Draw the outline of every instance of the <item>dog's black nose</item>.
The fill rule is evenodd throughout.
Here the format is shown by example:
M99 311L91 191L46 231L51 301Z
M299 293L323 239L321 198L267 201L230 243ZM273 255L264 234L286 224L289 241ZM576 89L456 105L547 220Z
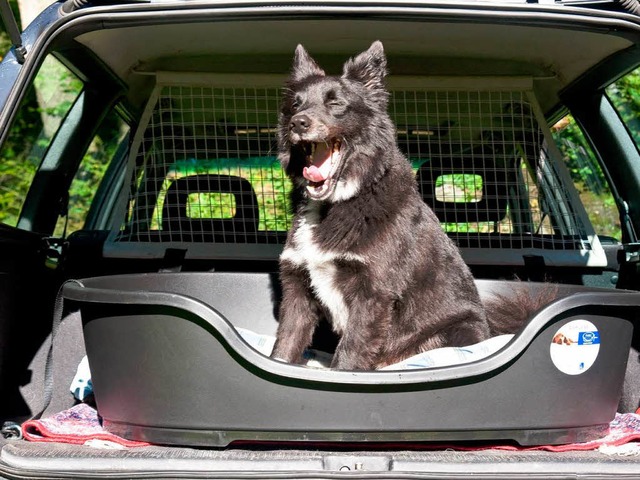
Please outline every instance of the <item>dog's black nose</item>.
M304 133L309 130L311 124L311 120L308 116L304 115L296 115L291 119L290 128L293 132L300 134Z

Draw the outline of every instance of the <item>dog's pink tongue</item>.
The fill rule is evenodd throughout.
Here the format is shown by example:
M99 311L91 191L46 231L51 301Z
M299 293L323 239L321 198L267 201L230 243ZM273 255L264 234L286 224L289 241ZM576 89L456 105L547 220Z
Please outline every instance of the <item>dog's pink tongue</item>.
M313 165L309 167L304 167L303 172L303 176L308 180L312 182L320 182L325 180L319 168Z
M321 182L327 179L331 171L331 162L332 148L324 144L317 144L312 160L312 164L310 166L303 168L303 176L308 180L312 182Z

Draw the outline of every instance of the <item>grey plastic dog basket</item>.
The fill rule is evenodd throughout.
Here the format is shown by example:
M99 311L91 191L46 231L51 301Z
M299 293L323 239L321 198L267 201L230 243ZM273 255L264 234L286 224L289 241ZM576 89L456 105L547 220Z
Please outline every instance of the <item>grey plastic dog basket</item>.
M240 337L233 326L247 328L262 334L275 334L279 290L277 276L269 274L216 272L137 274L90 278L63 286L67 308L80 308L98 411L107 430L130 439L166 444L202 446L225 446L234 441L429 442L491 440L513 440L523 445L571 443L590 440L606 434L620 397L633 328L631 322L640 312L640 293L559 285L560 298L536 313L519 334L503 348L487 358L462 365L417 370L364 372L322 370L276 362L254 350ZM577 320L588 320L597 330L600 342L596 360L580 374L565 374L551 358L550 346L562 327ZM510 281L477 281L482 296L495 292L508 295L517 290ZM525 283L534 291L545 286Z

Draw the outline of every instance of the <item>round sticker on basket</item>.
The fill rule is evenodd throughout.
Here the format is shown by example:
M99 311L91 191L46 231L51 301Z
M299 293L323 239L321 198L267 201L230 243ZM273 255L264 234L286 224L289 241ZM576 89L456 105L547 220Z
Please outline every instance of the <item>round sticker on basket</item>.
M550 356L555 366L562 372L569 375L578 375L587 371L594 363L598 355L600 346L600 338L599 333L594 324L586 320L573 320L559 329L553 337L550 347Z

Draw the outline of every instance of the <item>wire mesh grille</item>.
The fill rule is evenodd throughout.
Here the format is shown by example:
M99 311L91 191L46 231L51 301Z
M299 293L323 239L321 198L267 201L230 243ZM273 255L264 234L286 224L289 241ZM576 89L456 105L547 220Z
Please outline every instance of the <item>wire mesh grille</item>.
M283 243L290 224L289 194L291 186L276 158L276 128L280 88L235 88L164 86L160 89L135 158L127 213L116 242ZM571 249L588 248L587 237L579 216L573 211L557 168L548 154L547 142L536 120L529 93L496 91L445 91L397 90L392 92L390 113L397 126L399 144L413 165L423 198L436 212L444 229L463 247Z

